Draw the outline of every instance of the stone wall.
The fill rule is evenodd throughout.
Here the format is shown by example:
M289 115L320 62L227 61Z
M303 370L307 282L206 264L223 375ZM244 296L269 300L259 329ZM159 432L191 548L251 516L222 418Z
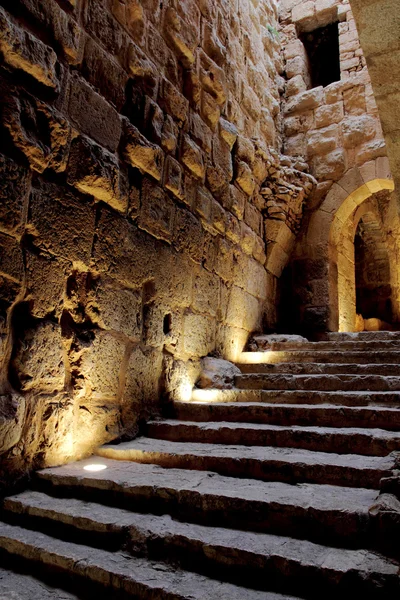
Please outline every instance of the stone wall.
M267 269L263 219L269 196L259 193L266 180L299 177L309 184L292 160L280 157L280 94L283 84L276 1L224 0L4 0L0 9L0 89L1 117L0 154L1 358L0 449L4 475L83 456L99 444L122 435L134 436L141 421L159 412L161 393L184 396L198 374L198 358L214 352L232 359L243 347L250 332L261 329L263 316L274 320L276 272Z
M338 316L334 306L339 300L333 297L332 282L337 276L337 262L330 238L334 216L348 196L369 184L363 199L381 190L393 190L393 185L381 125L368 71L359 40L355 22L347 0L283 0L281 7L282 42L287 82L284 95L284 152L288 155L300 158L309 164L310 171L318 183L305 208L305 214L282 292L283 313L292 315L292 319L285 326L306 333L338 329ZM312 88L308 56L301 40L302 35L335 22L339 22L339 46L340 80L323 87ZM354 276L348 272L348 287L353 286ZM354 247L348 269L354 270ZM358 199L353 202L353 212L358 208ZM388 230L398 227L393 220Z

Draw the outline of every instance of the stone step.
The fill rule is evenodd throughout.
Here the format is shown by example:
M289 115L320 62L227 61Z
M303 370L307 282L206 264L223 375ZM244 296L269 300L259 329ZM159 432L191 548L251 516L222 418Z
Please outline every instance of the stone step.
M293 596L284 595L253 590L222 582L191 572L180 570L165 564L131 556L124 552L112 552L58 539L40 532L0 523L0 550L17 560L27 560L70 577L78 588L81 581L90 581L94 584L100 584L110 591L108 597L121 598L120 591L124 592L126 597L153 600L213 600L217 598L227 600L241 600L245 598L251 600L295 600ZM6 600L13 600L12 595Z
M286 363L268 364L270 363L256 364L236 364L244 374L256 373L271 374L284 373L301 375L312 374L321 375L325 374L356 375L373 375L400 376L400 364L371 364L321 363Z
M398 596L400 591L399 564L382 556L365 550L353 550L323 546L311 542L267 534L245 532L224 528L184 523L172 519L169 515L157 516L141 514L75 499L55 498L36 492L28 491L6 500L5 509L17 519L32 518L36 528L43 530L50 528L56 529L58 524L68 529L70 537L83 537L89 541L94 533L97 541L102 535L105 546L111 533L118 535L124 546L134 554L145 555L151 559L164 560L178 564L180 568L192 569L204 573L217 573L226 580L265 589L272 585L279 592L293 592L309 598L336 598L339 592L343 598L354 598L355 589L362 597L385 599Z
M371 341L394 340L400 342L400 331L364 331L362 332L331 332L327 334L327 339L330 341Z
M395 456L375 457L356 455L343 455L282 447L239 446L205 443L171 441L143 437L136 440L116 445L106 445L95 451L98 456L119 460L127 460L147 464L156 464L166 468L177 468L212 471L233 477L244 477L258 479L265 481L278 481L290 483L320 483L377 489L382 478L391 476L396 466Z
M192 402L201 403L229 403L240 402L282 404L294 405L299 404L325 404L347 406L367 406L371 405L375 406L390 407L393 409L400 409L400 392L342 391L304 390L263 390L241 389L235 388L228 390L206 389L200 389L194 388L192 392Z
M260 351L279 351L283 352L290 351L329 351L333 353L348 351L352 352L359 351L367 352L374 351L400 351L400 338L390 339L374 339L360 340L347 339L335 341L320 341L314 342L310 341L306 342L293 342L289 341L283 342L271 342L266 345L262 344L258 347Z
M296 425L345 428L349 427L374 428L384 429L392 431L400 431L400 410L395 408L380 406L351 406L327 404L290 404L247 402L217 402L209 403L193 402L176 402L170 407L168 416L181 420L196 421L222 421L272 424L286 426Z
M31 575L23 572L19 569L20 565L15 565L15 571L10 564L8 568L0 567L0 600L84 600L79 592L79 596L60 589L58 582L52 581L43 581L38 578L36 572L34 577Z
M377 496L377 491L369 489L310 484L291 485L286 483L232 478L209 472L170 468L166 469L158 466L98 458L106 469L92 473L83 468L91 464L90 459L56 468L47 469L36 474L38 490L58 496L67 495L140 512L156 514L169 514L175 518L200 524L213 525L307 539L314 542L351 547L367 547L373 538L374 517L368 513Z
M324 350L320 349L306 350L302 346L302 349L292 350L288 349L279 351L275 350L271 350L260 352L243 352L238 360L238 364L273 363L339 363L346 364L350 363L363 364L400 364L400 351L390 350L371 350L365 351L345 350L337 348L334 350Z
M185 442L205 444L214 444L228 445L228 452L232 452L232 445L255 446L301 449L324 453L347 454L356 454L360 456L377 456L386 457L390 452L400 451L400 433L378 429L318 427L285 426L239 422L196 422L172 420L150 422L147 427L147 435L152 438L176 442Z
M236 386L241 389L285 390L348 391L400 391L400 386L400 377L375 375L321 374L302 375L292 374L244 374L236 377ZM398 399L400 405L400 392L398 392Z

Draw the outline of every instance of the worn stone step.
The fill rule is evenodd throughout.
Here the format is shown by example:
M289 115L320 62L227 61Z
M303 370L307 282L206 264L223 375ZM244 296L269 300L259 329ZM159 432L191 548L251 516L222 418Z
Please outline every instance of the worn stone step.
M379 483L381 479L392 475L396 465L395 456L375 457L356 455L343 455L282 447L239 446L205 443L171 441L144 437L116 445L106 445L95 451L98 456L119 460L128 460L146 464L155 464L168 468L178 468L213 471L223 475L252 478L268 481L278 481L292 483L299 483L303 482L379 489Z
M305 375L289 374L244 374L236 377L236 386L240 389L286 390L310 390L333 391L399 391L400 389L400 377L375 375L335 374L309 374ZM400 405L400 391L397 398Z
M388 392L364 391L348 391L344 390L336 391L314 390L263 390L241 389L235 388L227 390L211 389L200 389L194 388L192 391L192 401L200 403L231 403L236 402L243 403L248 402L252 403L293 404L325 404L347 406L367 406L371 405L378 406L396 408L400 409L400 393L397 391Z
M0 568L0 600L86 600L87 596L73 594L61 589L56 582L45 582L36 577L20 571L17 565L14 571L11 566Z
M369 489L310 484L292 485L280 482L267 482L251 479L240 479L209 472L180 469L165 469L156 465L150 465L99 458L106 469L99 472L89 472L83 469L90 464L90 459L56 468L47 469L36 474L39 490L54 495L67 495L146 513L166 514L196 523L278 534L347 547L367 547L373 537L371 535L374 519L368 512L377 497L377 491Z
M335 350L328 350L317 349L308 350L304 349L290 350L288 347L286 350L276 351L268 350L261 352L243 352L238 359L238 363L242 364L267 363L301 363L305 362L312 363L339 363L375 364L400 364L400 350L372 350L364 351L346 350L338 348Z
M152 438L166 440L174 442L184 442L228 445L229 451L233 445L252 446L263 446L285 448L294 448L324 453L347 454L357 454L363 456L386 456L392 452L400 450L400 433L377 429L346 427L348 428L289 426L283 426L254 423L217 421L205 422L170 420L151 421L147 427L147 435Z
M251 600L296 600L291 596L253 590L222 582L191 572L180 570L166 564L135 557L125 553L113 552L61 540L40 532L0 523L0 550L18 560L23 559L45 566L49 569L55 569L75 579L78 588L80 580L91 581L95 584L101 583L108 590L111 598L123 591L127 597L155 600L214 600L218 598L226 600L241 600L245 597Z
M321 375L325 374L356 375L373 375L400 376L400 364L371 364L321 363L285 363L243 364L236 364L244 374L256 373L271 374L284 373L301 375L312 374L317 374Z
M348 351L352 352L359 351L367 352L374 351L400 351L400 338L388 339L351 339L346 338L337 340L299 342L300 341L269 342L265 345L262 341L259 345L259 350L274 351L327 351L334 353Z
M271 585L278 591L294 592L309 598L336 598L339 592L343 598L354 598L354 590L364 597L387 600L400 592L399 564L367 550L352 550L323 546L311 542L273 535L239 531L231 529L184 523L174 520L168 515L158 516L144 515L76 499L54 498L38 492L28 491L5 500L5 509L17 517L34 519L35 526L43 529L60 525L88 540L93 533L107 540L110 534L117 534L126 547L134 554L145 555L152 559L178 563L180 567L208 573L218 573L221 578L267 589Z
M331 341L370 341L393 340L400 342L400 331L364 331L362 332L331 332L327 334L327 339Z
M351 406L327 404L285 404L261 402L207 402L175 402L169 409L169 416L180 420L199 421L223 421L272 424L286 426L298 425L328 427L347 427L376 428L394 431L400 431L400 410L396 408L380 406Z

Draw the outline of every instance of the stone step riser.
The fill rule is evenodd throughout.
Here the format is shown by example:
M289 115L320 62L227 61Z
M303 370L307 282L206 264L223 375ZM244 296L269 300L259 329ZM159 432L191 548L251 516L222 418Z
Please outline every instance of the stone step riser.
M395 376L400 377L400 365L380 364L364 364L366 365L339 363L340 364L316 363L288 363L266 364L241 364L237 364L243 374L265 374L274 375L279 373L291 375L368 375Z
M396 331L395 332L385 331L365 331L363 332L354 333L350 332L332 332L327 334L327 341L380 341L386 340L391 341L400 341L400 332Z
M106 448L104 453L98 451L99 455L114 459L129 460L143 464L155 464L165 468L176 468L209 471L232 477L249 478L265 481L276 481L294 484L299 483L311 483L375 489L379 490L380 480L391 475L393 471L381 469L354 468L346 466L325 464L309 464L288 462L276 460L261 460L245 458L235 459L228 457L224 457L189 455L180 456L175 454L148 452L136 452L130 455L116 451L109 452Z
M259 348L260 351L277 351L281 352L302 351L328 351L333 353L349 351L352 352L363 352L367 353L373 351L400 351L400 339L393 340L385 340L349 341L350 340L339 341L301 342L274 342Z
M379 407L364 408L341 406L320 406L258 404L222 403L214 404L177 402L170 409L170 417L185 421L202 421L206 422L219 421L251 423L258 423L285 426L313 426L343 428L353 427L364 428L379 428L394 431L400 431L400 410L392 410Z
M175 442L189 442L234 445L257 446L266 446L286 448L294 448L313 451L342 454L358 454L362 456L386 456L392 452L400 450L400 440L395 438L390 440L375 438L366 433L365 435L354 433L350 435L324 432L319 433L307 431L285 429L268 431L258 431L254 429L241 428L239 423L234 427L222 427L218 429L204 429L195 425L186 425L171 427L167 424L159 423L150 423L147 428L147 436L159 439Z
M287 390L332 391L356 391L399 392L395 398L400 405L400 377L392 377L348 375L289 375L242 375L236 377L236 387L240 389L280 390L283 391Z
M336 598L339 592L343 598L354 598L354 588L365 597L387 600L389 594L400 592L400 580L395 575L352 569L343 578L343 571L332 564L322 570L318 562L299 560L278 550L267 553L252 548L252 534L248 535L247 544L235 545L228 539L223 539L223 530L219 542L210 542L205 534L204 538L197 530L191 535L187 527L187 532L164 530L155 524L137 524L139 515L134 515L133 523L127 527L115 527L116 532L124 542L124 548L134 556L146 556L150 559L174 564L184 569L191 570L227 581L263 590L271 586L271 578L273 578L273 587L277 592L301 594L308 598L319 598L322 594L328 598ZM77 519L66 521L65 514L55 511L36 511L32 514L29 506L8 502L8 515L18 521L16 517L30 516L35 529L46 532L50 524L56 532L59 522L64 525L64 535L67 531L72 539L85 535L86 543L90 543L94 532L101 534L105 547L110 534L101 524L94 522L84 523ZM380 578L380 588L376 589L376 577Z
M367 513L347 512L330 508L309 510L309 507L298 506L275 500L271 502L267 497L257 500L227 495L216 496L212 493L200 493L194 489L179 489L168 487L140 486L135 487L115 484L110 489L91 487L88 479L85 486L69 477L65 484L57 481L57 489L43 481L36 482L35 488L39 491L50 494L56 491L57 495L67 496L73 492L75 498L144 513L159 515L168 514L177 519L210 526L230 527L240 530L302 538L319 543L337 545L349 548L361 547L368 548L374 538L373 521Z

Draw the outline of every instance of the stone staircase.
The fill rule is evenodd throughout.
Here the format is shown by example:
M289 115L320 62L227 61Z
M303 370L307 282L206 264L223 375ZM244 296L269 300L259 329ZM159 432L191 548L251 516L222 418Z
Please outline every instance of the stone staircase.
M258 352L245 354L234 390L194 390L192 401L174 403L165 419L148 423L145 436L130 442L102 447L94 458L37 473L30 489L4 500L0 528L0 555L10 581L24 581L17 599L34 598L37 582L43 580L48 598L126 598L216 600L276 600L356 598L399 600L400 516L400 502L395 497L379 496L391 508L382 513L377 507L381 479L391 478L399 468L400 432L400 336L395 333L331 334L326 342L276 343ZM6 579L0 571L0 598ZM35 579L27 578L25 572L35 573Z

